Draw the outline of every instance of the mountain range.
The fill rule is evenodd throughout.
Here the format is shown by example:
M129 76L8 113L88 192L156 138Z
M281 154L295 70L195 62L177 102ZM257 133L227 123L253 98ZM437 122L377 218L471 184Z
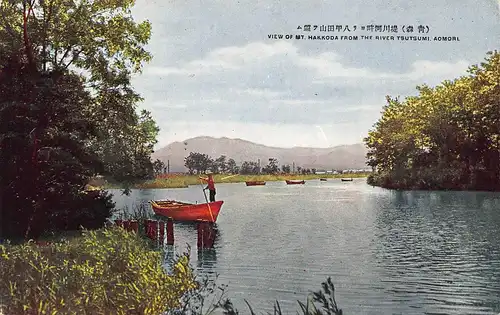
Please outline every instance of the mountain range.
M245 161L261 161L261 166L267 165L269 158L277 158L279 165L295 163L295 167L299 166L303 168L315 168L319 170L344 169L365 169L369 168L365 165L367 149L363 144L342 145L328 148L315 148L303 147L283 148L267 146L240 139L233 139L224 137L220 138L202 136L193 138L180 142L174 142L154 152L152 155L153 160L159 159L166 164L169 163L171 172L185 172L184 162L184 158L188 156L190 152L196 152L209 155L213 159L225 154L226 159L233 158L238 165Z

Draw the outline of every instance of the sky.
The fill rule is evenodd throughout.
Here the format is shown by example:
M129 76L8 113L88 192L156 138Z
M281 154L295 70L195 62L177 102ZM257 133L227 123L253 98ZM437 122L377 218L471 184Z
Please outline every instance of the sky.
M152 24L152 37L146 48L153 54L153 59L133 81L134 86L144 99L139 108L151 111L160 129L157 148L193 137L204 136L238 138L276 147L329 147L338 145L360 143L379 117L387 95L404 97L417 94L415 87L422 84L435 85L446 79L452 79L465 74L468 66L482 62L489 50L500 49L500 0L409 0L400 2L392 0L338 0L334 1L312 0L273 1L269 0L239 1L218 0L214 1L138 0L132 14L137 21L148 19ZM400 41L396 36L404 36L402 26L414 25L414 35L429 36L431 41ZM397 25L397 32L371 32L361 28L367 25ZM320 25L348 25L351 31L320 31ZM436 36L457 36L461 41L446 42L431 40ZM308 40L308 36L339 36L339 40ZM268 39L269 34L293 35L291 39ZM418 35L418 25L428 26L428 33ZM392 36L395 40L375 40L375 36ZM358 36L358 40L342 40L341 36ZM361 39L361 35L372 36L371 40ZM303 25L311 25L311 31L306 31ZM302 34L305 39L294 39Z

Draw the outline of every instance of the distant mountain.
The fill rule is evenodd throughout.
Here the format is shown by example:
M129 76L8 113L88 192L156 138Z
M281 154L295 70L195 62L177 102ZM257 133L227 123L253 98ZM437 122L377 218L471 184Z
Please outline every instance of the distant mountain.
M285 148L271 147L240 139L220 138L207 137L204 136L188 139L182 142L174 142L154 152L152 155L153 160L159 159L166 164L169 159L171 172L185 172L184 159L191 152L196 152L207 154L213 158L223 155L227 156L227 159L233 158L239 166L244 161L256 161L261 160L261 166L267 165L269 158L276 158L280 165L296 163L294 165L306 168L312 168L328 170L335 169L366 169L365 158L367 150L363 144L344 145L327 148L309 148L303 147Z

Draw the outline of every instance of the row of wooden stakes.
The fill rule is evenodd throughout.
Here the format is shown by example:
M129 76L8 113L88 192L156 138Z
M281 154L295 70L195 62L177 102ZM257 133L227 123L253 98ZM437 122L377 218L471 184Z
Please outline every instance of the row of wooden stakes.
M174 245L174 227L173 222L170 218L166 221L145 219L143 227L147 238L160 243L166 243L166 245ZM197 233L198 231L197 244L198 248L213 248L215 240L216 232L211 222L197 222ZM117 220L114 221L116 225L121 227L130 232L139 233L139 221L133 220Z

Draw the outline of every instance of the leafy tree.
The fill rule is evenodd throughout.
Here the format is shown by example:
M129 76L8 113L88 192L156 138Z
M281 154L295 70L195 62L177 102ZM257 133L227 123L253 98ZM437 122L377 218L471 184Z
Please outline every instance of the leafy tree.
M165 173L166 167L166 166L162 160L156 159L153 163L153 167L155 175L156 176L160 175L164 173Z
M12 236L17 235L35 236L49 229L69 229L78 224L89 227L102 226L112 207L107 194L84 194L81 189L93 174L116 171L110 165L118 161L140 176L145 176L153 169L147 151L150 147L152 130L148 116L136 114L136 105L141 99L130 86L131 74L140 70L142 63L150 60L151 56L143 47L150 39L151 29L149 22L135 23L130 12L134 0L108 1L13 0L0 2L0 133L2 169L13 168L1 177L0 198L2 217L2 233ZM123 144L120 154L115 149ZM111 163L112 152L117 154ZM122 157L125 150L127 158Z
M500 86L497 81L500 76L500 54L496 51L489 52L485 62L468 68L469 75L461 77L453 81L446 80L434 88L423 85L418 87L419 95L407 98L403 101L389 97L381 117L365 139L365 143L368 147L367 162L375 171L369 178L369 183L391 188L500 190L500 184L500 100Z
M234 159L230 158L230 160L229 158L226 164L227 170L227 171L233 174L235 174L239 173L239 170L236 163Z
M59 76L56 84L51 76L31 72L27 65L13 58L0 72L0 140L2 147L0 160L2 172L0 179L0 192L4 194L0 201L1 217L1 232L3 237L35 237L48 230L77 229L80 225L90 228L101 227L114 205L106 192L88 194L83 192L84 187L92 175L102 170L102 164L86 143L97 136L93 123L86 118L85 105L91 101L90 94L84 91L82 78L70 74Z
M304 168L301 168L301 174L306 175L306 174L310 174L311 172L311 170L307 168L308 169Z
M239 173L245 175L252 175L259 174L260 172L260 168L257 162L254 162L244 161L241 166L240 171Z
M235 171L230 173L234 174L240 174L240 167L239 166L235 166L233 170Z
M217 173L222 172L220 173L225 173L227 170L226 157L225 155L221 155L219 158L215 159L214 163L213 164L214 172Z
M269 162L268 165L265 166L262 171L265 173L270 174L275 174L279 172L278 162L277 159L273 158L269 158Z
M203 154L195 152L190 152L190 153L185 159L185 167L188 168L190 174L193 174L196 170L197 174L204 173L212 166L213 162L211 158L206 154Z
M282 172L286 174L292 173L291 172L291 167L288 163L287 165L282 165Z

